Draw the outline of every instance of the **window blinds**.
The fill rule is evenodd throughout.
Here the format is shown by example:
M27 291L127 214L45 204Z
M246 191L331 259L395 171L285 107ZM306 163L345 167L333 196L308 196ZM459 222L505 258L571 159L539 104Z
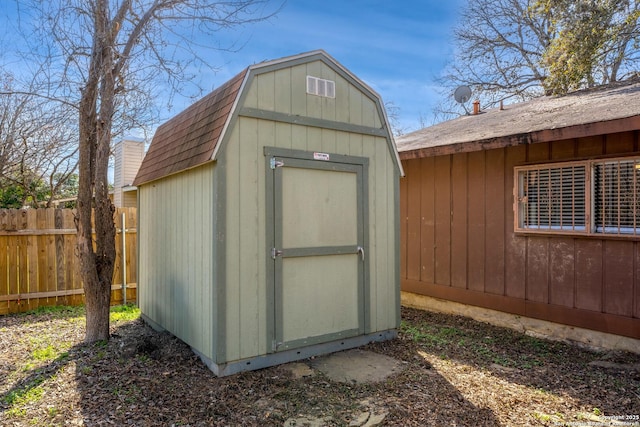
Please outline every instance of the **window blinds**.
M637 227L640 223L640 207L638 190L638 175L640 171L640 162L638 159L620 160L594 163L594 217L596 231L601 233L636 234Z
M544 230L585 230L586 218L586 170L584 165L572 165L559 167L548 166L523 170L519 171L519 180L520 222L520 228Z

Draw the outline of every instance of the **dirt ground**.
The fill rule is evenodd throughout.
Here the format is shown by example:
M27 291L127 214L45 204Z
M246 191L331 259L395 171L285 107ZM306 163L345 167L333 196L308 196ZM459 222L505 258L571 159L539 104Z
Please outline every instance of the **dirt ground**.
M185 344L166 333L155 332L134 315L112 321L112 339L107 343L83 345L84 319L82 309L63 308L31 314L0 317L0 425L5 426L104 426L302 426L309 420L321 420L318 425L337 426L387 425L392 426L575 426L640 425L640 355L615 352L598 352L569 344L542 340L460 317L403 308L403 319L398 340L365 346L366 350L400 359L403 368L383 382L367 384L334 383L314 368L299 376L286 365L217 379ZM381 415L374 421L361 416L366 412Z

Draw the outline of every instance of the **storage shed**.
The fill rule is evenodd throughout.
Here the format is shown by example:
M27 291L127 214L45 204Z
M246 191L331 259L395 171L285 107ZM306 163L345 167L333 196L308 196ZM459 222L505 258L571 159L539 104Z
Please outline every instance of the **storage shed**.
M455 312L468 313L472 306L510 314L513 325L522 328L524 319L544 321L543 333L605 346L617 345L625 341L620 337L640 338L640 84L636 81L577 92L560 97L545 97L451 120L398 138L397 143L406 173L401 185L401 280L404 303L422 301L422 307L436 306ZM626 348L637 347L639 342L627 341Z
M139 302L144 319L155 327L167 330L192 347L218 376L222 376L393 338L399 325L399 180L402 170L380 96L322 50L252 65L157 129L134 183L139 190Z

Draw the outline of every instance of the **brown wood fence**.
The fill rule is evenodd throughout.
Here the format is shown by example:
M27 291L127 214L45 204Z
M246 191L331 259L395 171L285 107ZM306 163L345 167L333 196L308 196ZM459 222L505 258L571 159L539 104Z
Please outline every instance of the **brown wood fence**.
M0 315L27 311L49 305L80 305L84 303L84 293L79 273L79 261L76 255L76 243L74 219L74 209L0 209ZM137 219L136 208L122 208L116 210L114 217L117 229L116 243L117 255L112 288L112 305L124 302L122 289L124 265L126 277L126 299L128 303L136 300L137 246ZM122 224L123 214L125 221L125 262L123 266Z

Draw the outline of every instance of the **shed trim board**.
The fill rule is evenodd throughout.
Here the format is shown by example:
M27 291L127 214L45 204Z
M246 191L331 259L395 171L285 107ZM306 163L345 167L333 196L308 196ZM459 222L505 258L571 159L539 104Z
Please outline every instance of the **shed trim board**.
M283 113L246 107L241 109L239 114L242 116L274 121L285 123L329 129L374 136L387 137L387 131L383 128L377 128L362 126L339 122Z
M215 330L212 334L213 338L211 354L215 355L216 360L226 360L226 347L225 342L226 320L226 299L227 273L226 268L227 264L226 259L226 241L225 224L227 223L226 214L227 197L226 162L222 161L217 161L214 173L214 179L213 186L214 192L213 231L214 241L212 242L213 248L214 269L213 274L214 278L212 283L216 283L212 305L217 309L211 312L212 320L212 324L217 326Z
M388 330L326 342L311 344L303 347L295 348L278 352L225 363L216 363L193 347L192 349L211 370L216 375L220 377L231 375L248 370L255 370L324 355L327 354L359 347L372 343L386 341L397 338L398 334L395 329ZM162 328L143 315L145 321L150 323L156 330L162 330Z

